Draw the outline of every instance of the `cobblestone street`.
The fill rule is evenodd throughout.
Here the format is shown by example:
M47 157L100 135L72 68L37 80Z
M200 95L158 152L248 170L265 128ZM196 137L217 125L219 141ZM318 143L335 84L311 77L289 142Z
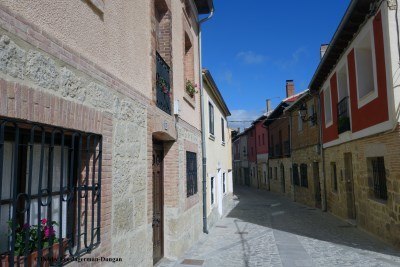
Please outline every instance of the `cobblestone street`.
M239 199L236 207L224 218L219 221L210 231L208 235L203 235L199 242L187 252L183 258L176 262L162 262L159 266L224 266L379 266L400 266L400 252L363 231L342 220L322 211L301 205L274 193L246 188L239 188L235 192Z

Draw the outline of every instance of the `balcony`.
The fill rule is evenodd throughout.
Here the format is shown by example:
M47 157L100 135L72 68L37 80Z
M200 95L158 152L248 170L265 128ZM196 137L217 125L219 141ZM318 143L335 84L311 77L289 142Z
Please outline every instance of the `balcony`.
M158 52L156 52L156 106L171 116L171 97L170 76L170 68Z
M340 134L351 130L349 112L349 105L348 103L349 97L345 97L338 103L337 108L337 112L338 130L338 134Z
M290 156L291 152L290 154L290 141L288 140L284 142L284 156Z
M277 157L281 157L282 155L282 145L280 144L276 145L275 146L275 156Z
M274 157L274 147L272 146L268 148L269 150L268 149L268 154L270 158Z

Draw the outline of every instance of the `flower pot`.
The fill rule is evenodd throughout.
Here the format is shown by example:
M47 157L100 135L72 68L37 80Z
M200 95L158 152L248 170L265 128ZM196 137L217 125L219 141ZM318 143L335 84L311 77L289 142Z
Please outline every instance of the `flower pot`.
M58 261L58 257L60 256L59 252L60 243L56 243L52 245L52 256L50 259L50 247L42 249L42 258L40 266L43 267L47 267ZM14 266L27 267L34 266L38 266L38 251L34 251L25 257L26 256L14 256ZM11 267L8 254L1 255L0 263L1 263L0 267ZM63 239L62 243L61 256L62 260L64 259L65 253L67 250L68 243L68 239ZM25 258L27 258L27 263L25 266Z

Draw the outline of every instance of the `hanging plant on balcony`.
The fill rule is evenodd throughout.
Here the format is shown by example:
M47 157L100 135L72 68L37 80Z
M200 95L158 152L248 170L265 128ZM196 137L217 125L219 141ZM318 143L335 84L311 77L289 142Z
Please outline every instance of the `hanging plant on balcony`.
M196 91L197 85L198 84L194 84L189 80L187 80L186 83L186 92L187 92L189 96L193 98L196 93L198 93L198 91Z
M172 96L172 93L168 83L167 83L165 79L161 77L157 77L157 85L161 90L162 92L170 97Z

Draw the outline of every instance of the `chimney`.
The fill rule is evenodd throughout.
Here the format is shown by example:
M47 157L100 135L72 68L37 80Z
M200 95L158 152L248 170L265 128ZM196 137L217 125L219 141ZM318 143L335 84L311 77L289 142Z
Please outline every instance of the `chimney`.
M321 60L324 56L327 49L329 45L330 44L322 44L320 48L320 58Z
M271 110L271 101L272 100L268 99L266 101L266 113L269 113Z
M286 96L287 98L293 96L295 91L294 83L293 80L286 80Z

